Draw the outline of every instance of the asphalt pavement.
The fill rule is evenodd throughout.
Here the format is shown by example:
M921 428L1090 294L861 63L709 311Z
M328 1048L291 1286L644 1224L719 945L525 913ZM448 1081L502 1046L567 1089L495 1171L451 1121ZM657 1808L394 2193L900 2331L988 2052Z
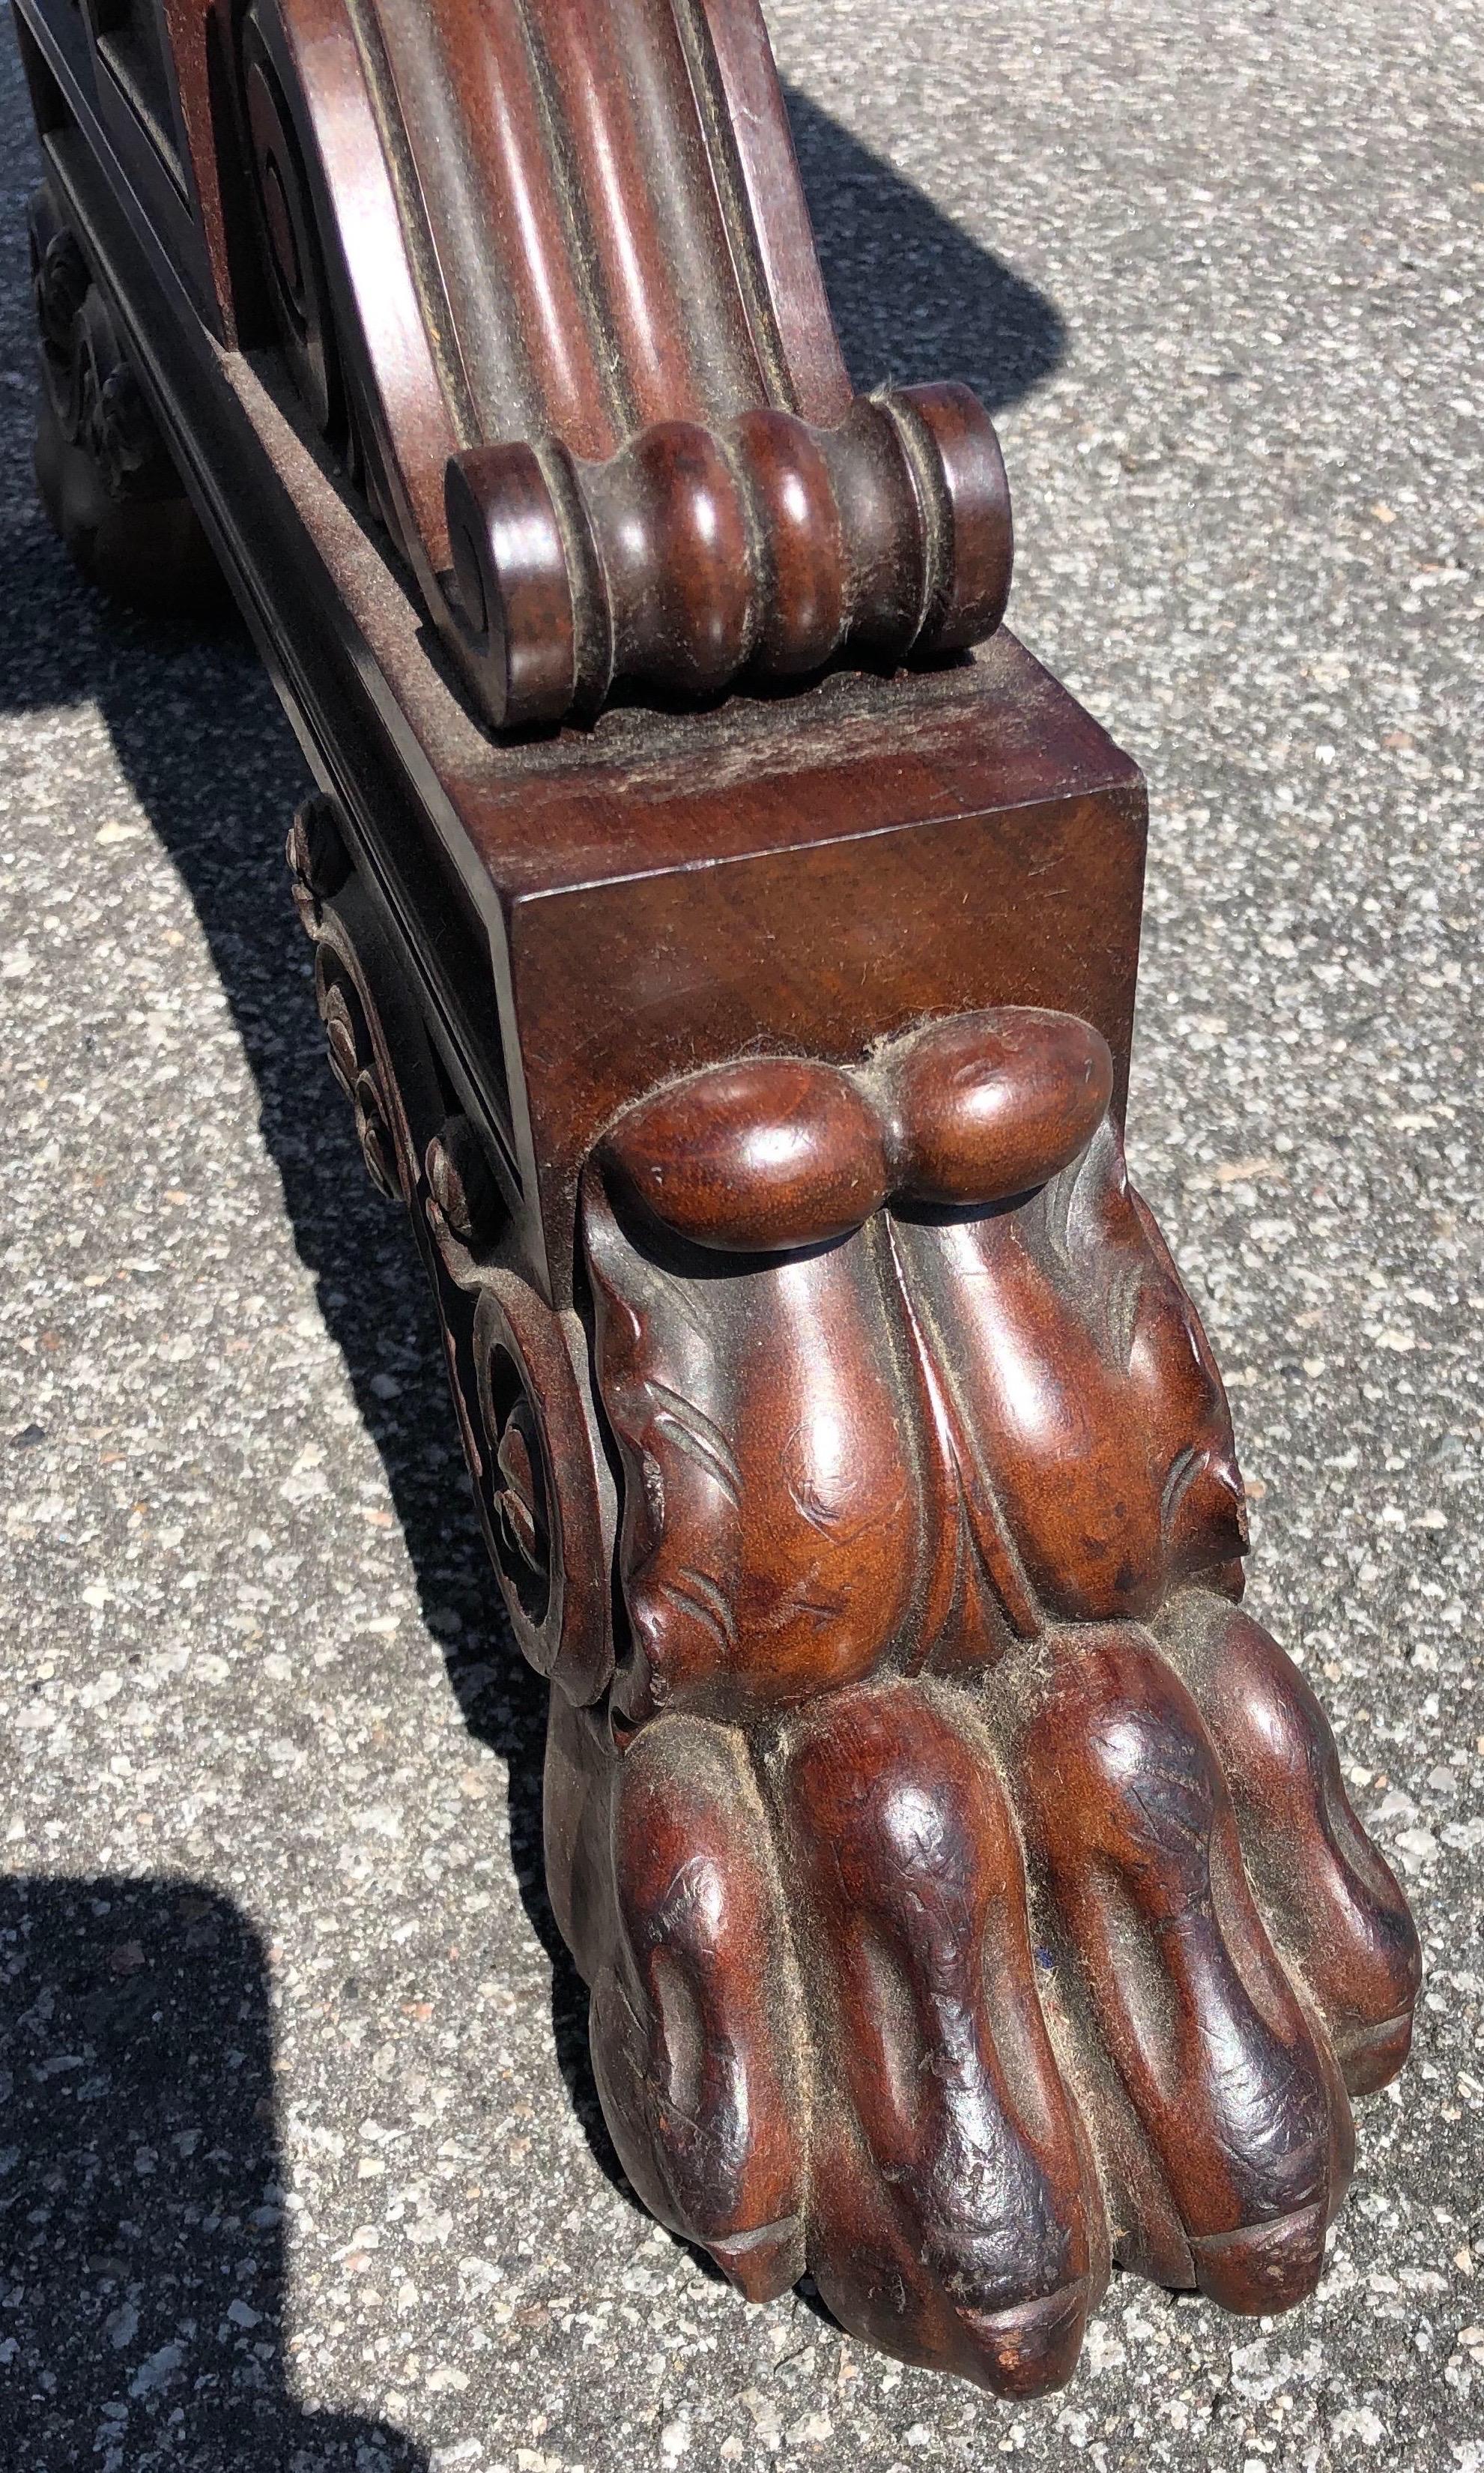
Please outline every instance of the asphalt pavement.
M1484 1709L1480 1694L1481 1260L1478 734L1484 505L1479 348L1484 107L1478 0L780 1L770 11L842 329L861 382L963 373L996 406L1017 510L1014 626L1146 767L1154 812L1131 1152L1210 1325L1257 1502L1252 1599L1325 1693L1352 1791L1413 1894L1429 1967L1415 2060L1398 2088L1359 2107L1360 2164L1317 2298L1270 2325L1117 2278L1066 2393L1018 2408L889 2364L840 2334L804 2295L754 2312L647 2220L621 2187L596 2114L577 1985L544 1907L538 1845L541 1696L502 1636L409 1235L371 1190L326 1067L280 854L302 761L246 642L147 626L92 597L45 528L27 471L34 395L22 208L36 170L12 41L0 48L0 1449L6 1529L0 1645L0 1966L8 1972L0 2111L0 2413L14 2473L323 2472L628 2473L628 2467L1098 2467L1098 2473L1484 2473Z

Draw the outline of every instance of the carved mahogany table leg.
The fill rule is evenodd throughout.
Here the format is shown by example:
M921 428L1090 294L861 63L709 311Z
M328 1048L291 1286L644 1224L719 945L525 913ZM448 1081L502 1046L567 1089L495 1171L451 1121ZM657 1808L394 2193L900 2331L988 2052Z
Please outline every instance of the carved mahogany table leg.
M1301 1674L1240 1607L1245 1520L1227 1405L1199 1321L1122 1161L1146 818L1137 770L1001 627L1013 557L1006 474L987 414L958 383L853 393L828 317L768 44L754 0L180 0L166 13L17 0L46 167L33 235L46 392L37 468L54 517L85 569L114 588L182 590L217 553L323 784L289 838L331 1060L377 1188L406 1204L435 1291L461 1435L515 1643L551 1684L545 1848L554 1909L590 1991L593 2064L615 2146L643 2201L760 2301L810 2272L841 2322L891 2352L1023 2397L1065 2381L1113 2262L1245 2313L1280 2310L1311 2291L1352 2160L1350 2097L1381 2086L1406 2057L1419 1948L1400 1889L1347 1806L1328 1725Z

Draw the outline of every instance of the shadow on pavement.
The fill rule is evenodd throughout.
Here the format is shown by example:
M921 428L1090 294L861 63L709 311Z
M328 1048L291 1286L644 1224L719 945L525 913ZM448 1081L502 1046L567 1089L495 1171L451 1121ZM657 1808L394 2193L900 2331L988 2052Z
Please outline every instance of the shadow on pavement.
M545 1688L521 1663L508 1638L463 1469L436 1323L408 1231L368 1187L347 1115L325 1068L308 951L291 909L281 850L290 813L309 785L298 749L247 639L228 619L214 634L148 622L111 606L83 586L35 503L24 497L0 529L6 589L0 600L0 708L37 711L90 701L102 711L123 770L193 901L257 1087L262 1136L278 1172L297 1244L385 1470L428 1623L441 1640L469 1730L507 1763L511 1853L530 1920L551 1961L555 2042L576 2110L603 2170L626 2188L604 2128L587 2055L585 1990L561 1941L542 1886L540 1799ZM1065 349L1058 310L804 97L788 98L826 279L847 358L858 385L964 374L993 409L1015 401L1052 372ZM19 204L0 260L0 339L17 372L31 361L31 313ZM29 449L29 400L19 391L0 405L0 447L15 479ZM85 1032L78 1077L110 1072L102 1020ZM218 1932L246 1970L247 1933L222 1912ZM5 84L19 109L13 56Z
M4 2462L16 2473L423 2473L425 2455L391 2427L350 2414L305 2413L287 2391L283 2325L286 2212L276 2138L266 1957L255 1933L228 1899L183 1880L20 1877L0 1883L0 2332L6 2399Z
M961 230L923 195L806 97L789 88L788 111L829 299L847 363L857 389L954 376L965 378L993 414L1015 403L1051 377L1065 356L1068 337L1064 318L1050 300Z

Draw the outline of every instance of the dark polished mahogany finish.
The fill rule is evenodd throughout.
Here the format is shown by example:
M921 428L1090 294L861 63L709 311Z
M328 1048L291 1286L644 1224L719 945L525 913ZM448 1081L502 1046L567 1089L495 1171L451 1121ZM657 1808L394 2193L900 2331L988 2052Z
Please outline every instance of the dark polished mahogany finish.
M516 1643L552 1686L545 1833L553 1908L591 1992L592 2063L616 2149L640 2198L758 2301L810 2273L843 2324L898 2355L1025 2397L1065 2381L1113 2263L1256 2314L1308 2293L1353 2160L1349 2097L1383 2085L1406 2057L1419 1952L1403 1898L1346 1803L1331 1736L1306 1682L1240 1603L1247 1529L1227 1401L1197 1316L1122 1158L1145 830L1138 772L1002 628L1012 540L1003 465L984 410L956 383L853 396L831 326L755 0L17 0L47 173L31 223L45 390L37 472L58 529L100 584L182 605L227 572L323 787L295 820L288 853L330 1056L375 1185L406 1205L435 1291L466 1458Z

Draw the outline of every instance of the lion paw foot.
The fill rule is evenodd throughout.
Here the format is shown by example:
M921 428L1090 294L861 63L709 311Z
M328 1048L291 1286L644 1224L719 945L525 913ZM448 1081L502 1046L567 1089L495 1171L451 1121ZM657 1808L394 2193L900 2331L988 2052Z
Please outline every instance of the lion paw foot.
M1328 1731L1296 1669L1249 1620L1213 1599L1176 1610L1170 1654L1132 1625L1053 1635L1010 1693L903 1678L854 1686L756 1732L684 1714L656 1718L616 1755L598 1717L561 1708L554 1719L551 1870L561 1916L590 1975L594 2064L614 2141L634 2187L664 2222L706 2247L750 2298L771 2298L807 2269L841 2323L897 2356L1026 2396L1066 2380L1112 2260L1244 2313L1279 2311L1312 2291L1352 2157L1348 2094L1400 2066L1417 1977L1416 1945L1400 1893L1343 1802Z

